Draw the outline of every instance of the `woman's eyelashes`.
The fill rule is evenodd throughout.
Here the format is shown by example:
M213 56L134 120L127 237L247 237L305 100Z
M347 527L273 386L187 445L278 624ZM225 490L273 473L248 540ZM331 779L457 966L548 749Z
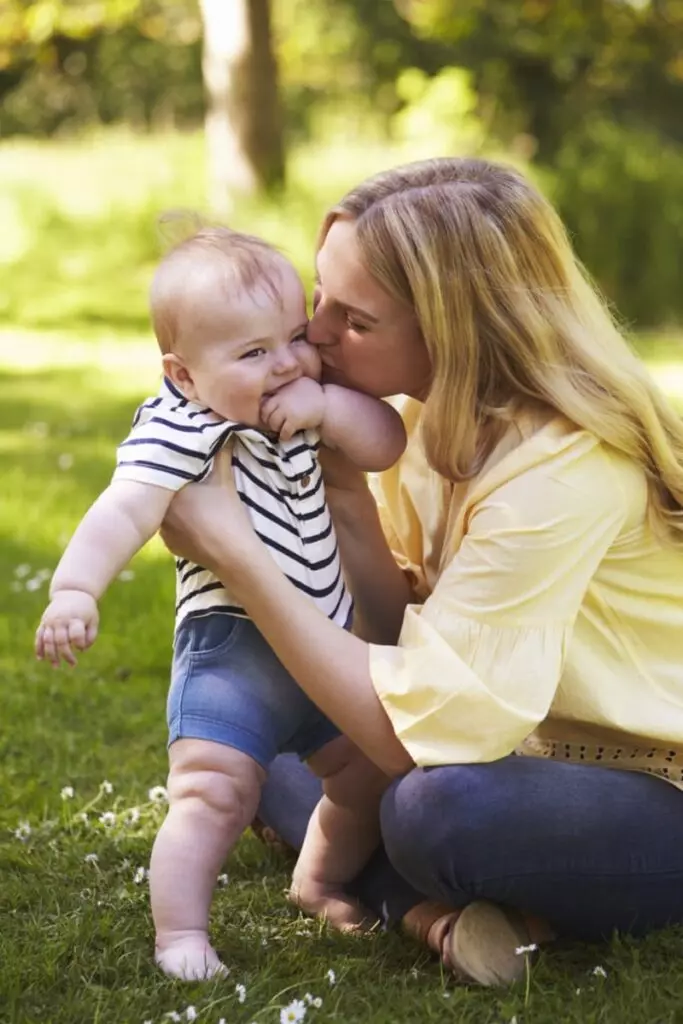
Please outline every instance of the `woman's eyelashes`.
M249 350L240 355L240 360L255 358L265 354L266 349L261 346Z
M352 318L349 314L346 314L345 319L346 324L348 328L360 334L365 333L369 331L369 327L360 323Z

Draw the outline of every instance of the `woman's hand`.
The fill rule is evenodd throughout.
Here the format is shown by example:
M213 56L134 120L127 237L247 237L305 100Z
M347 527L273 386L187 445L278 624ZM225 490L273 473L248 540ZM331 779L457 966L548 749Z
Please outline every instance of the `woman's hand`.
M185 558L214 572L224 583L231 566L237 566L249 560L249 551L261 543L254 532L250 521L236 490L231 463L231 451L224 448L216 458L212 472L204 482L187 485L172 500L161 531L162 539L171 552L178 557Z

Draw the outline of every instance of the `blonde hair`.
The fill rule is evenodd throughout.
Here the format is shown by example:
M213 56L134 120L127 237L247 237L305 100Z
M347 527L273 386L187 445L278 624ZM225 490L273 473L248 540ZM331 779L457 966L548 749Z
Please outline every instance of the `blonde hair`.
M281 272L286 259L277 249L257 237L237 232L222 226L205 226L174 246L159 263L151 284L149 302L153 327L161 352L165 354L174 351L181 328L183 315L196 296L196 290L205 278L207 266L216 272L219 284L230 296L240 291L252 293L259 287L274 301L281 302Z
M443 476L457 482L475 475L520 408L539 407L555 410L642 466L649 484L651 520L658 533L683 546L683 423L628 345L575 256L563 224L554 209L524 177L511 168L476 159L443 158L410 164L375 176L348 193L328 215L322 229L322 240L337 217L352 217L366 268L390 295L414 309L431 360L433 375L423 417L423 435L428 462Z

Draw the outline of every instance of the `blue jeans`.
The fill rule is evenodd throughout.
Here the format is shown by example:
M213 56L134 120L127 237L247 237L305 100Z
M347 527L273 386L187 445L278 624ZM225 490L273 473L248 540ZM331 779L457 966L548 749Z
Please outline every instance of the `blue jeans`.
M511 756L493 763L416 769L393 782L383 799L380 816L384 845L354 883L353 892L365 905L389 922L396 922L414 905L425 897L459 907L480 898L542 916L561 937L601 940L616 931L638 935L683 920L683 793L660 779L641 773L532 758ZM308 819L320 793L320 783L299 760L284 754L273 762L257 816L297 850L301 845Z

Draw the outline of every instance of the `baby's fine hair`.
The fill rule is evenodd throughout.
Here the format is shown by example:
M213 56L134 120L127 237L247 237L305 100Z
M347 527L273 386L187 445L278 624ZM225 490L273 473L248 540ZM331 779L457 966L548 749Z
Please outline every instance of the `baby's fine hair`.
M281 271L287 260L276 248L258 237L238 232L222 226L205 226L169 250L158 265L151 284L149 300L153 328L162 354L174 352L183 314L194 297L197 288L206 284L206 271L210 268L217 278L217 285L225 290L226 296L234 296L240 293L252 294L257 288L274 301L281 302Z

